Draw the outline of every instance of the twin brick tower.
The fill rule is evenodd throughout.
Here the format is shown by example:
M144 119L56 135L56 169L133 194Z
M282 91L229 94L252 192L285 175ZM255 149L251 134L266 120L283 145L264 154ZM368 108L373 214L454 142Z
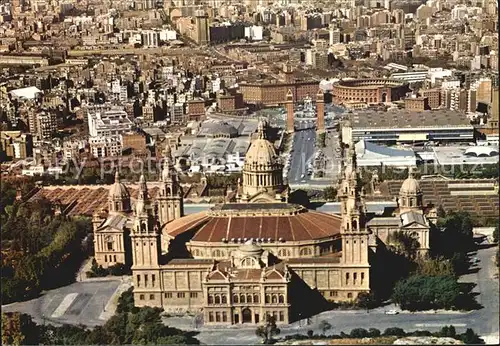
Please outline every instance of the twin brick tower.
M323 90L319 89L316 95L317 117L317 132L321 133L325 132L325 122L324 118L325 114L324 107L324 95ZM286 107L287 115L286 127L288 133L294 133L294 95L291 89L289 89L286 96L285 107Z

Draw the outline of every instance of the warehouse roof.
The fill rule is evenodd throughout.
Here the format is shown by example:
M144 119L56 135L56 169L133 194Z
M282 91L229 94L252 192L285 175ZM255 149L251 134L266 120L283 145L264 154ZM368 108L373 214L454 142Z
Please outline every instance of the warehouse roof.
M449 110L417 111L402 110L401 109L384 112L370 110L364 111L358 111L346 114L347 117L354 129L359 128L411 128L434 127L467 126L472 127L469 120L464 113Z

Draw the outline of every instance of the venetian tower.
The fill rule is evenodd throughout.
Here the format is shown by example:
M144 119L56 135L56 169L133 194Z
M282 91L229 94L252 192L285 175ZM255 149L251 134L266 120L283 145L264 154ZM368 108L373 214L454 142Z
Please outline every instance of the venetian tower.
M274 146L267 138L267 124L261 120L258 125L257 133L257 137L251 144L247 152L243 169L243 183L239 193L239 202L273 202L286 201L288 197L288 191L283 181L283 167L275 150Z
M321 133L325 132L325 117L324 98L324 94L323 92L320 88L316 96L317 104L317 130L320 134Z
M286 122L287 126L287 132L289 133L293 133L294 131L294 99L293 94L291 89L289 89L286 95L286 102L285 100L287 114L287 118Z
M339 195L341 202L341 209L342 223L341 227L342 245L342 255L341 262L344 266L343 273L343 286L347 289L352 290L351 296L354 300L358 293L365 291L369 291L369 270L370 268L368 254L369 254L368 239L369 233L365 226L366 221L365 216L365 207L361 197L361 188L359 184L359 175L356 161L356 157L353 142L348 149L347 161L343 170L344 178L340 185L339 191Z
M158 220L161 226L162 226L173 220L184 216L183 203L183 196L182 189L179 183L177 172L173 163L171 148L167 141L164 154L164 162L160 180L160 188L156 199L157 203L157 210Z

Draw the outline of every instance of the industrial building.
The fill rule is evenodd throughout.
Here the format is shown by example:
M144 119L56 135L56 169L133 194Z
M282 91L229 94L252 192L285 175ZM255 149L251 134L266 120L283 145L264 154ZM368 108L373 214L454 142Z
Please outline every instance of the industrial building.
M463 113L447 110L425 111L420 112L416 111L399 110L382 112L368 110L366 111L358 111L351 113L347 113L342 132L344 142L348 143L351 139L355 142L365 139L372 142L388 144L404 143L409 144L422 144L426 142L471 142L474 138L474 129L469 120Z

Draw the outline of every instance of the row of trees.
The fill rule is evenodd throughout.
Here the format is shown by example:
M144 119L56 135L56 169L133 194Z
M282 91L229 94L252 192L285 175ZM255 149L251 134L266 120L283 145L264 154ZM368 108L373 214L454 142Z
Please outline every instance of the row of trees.
M4 206L1 231L2 237L2 272L1 281L2 303L9 303L15 301L33 298L39 294L42 290L49 289L71 282L82 261L87 254L87 249L83 240L91 231L91 225L90 220L83 218L68 219L55 215L51 204L48 200L41 198L31 202L14 201Z
M118 263L107 268L103 268L102 266L98 264L95 258L92 260L92 264L90 270L86 272L86 276L90 278L100 277L104 277L109 275L113 276L132 275L130 266L128 266L122 263Z
M462 291L460 286L453 276L445 276L441 275L435 276L413 275L408 278L398 282L395 287L392 296L393 302L399 305L403 309L413 311L417 310L440 309L450 309L458 307Z
M72 282L81 263L87 254L86 248L82 245L82 241L91 229L90 221L86 219L66 220L57 219L53 222L58 224L57 230L53 239L48 246L35 253L21 253L17 259L3 258L2 263L2 274L1 281L2 303L8 303L16 301L34 298L43 290L50 289Z
M111 344L115 345L122 344L147 345L170 344L199 344L193 333L166 326L162 323L161 318L162 309L149 307L139 308L134 307L132 288L120 296L116 313L102 326L98 326L91 330L81 326L64 325L60 327L49 325L36 325L28 315L17 313L2 314L2 343L16 345L34 345L38 344L53 345L100 345Z
M325 334L333 328L329 322L325 321L321 321L319 326L323 333L320 335L314 334L314 330L308 330L307 335L299 334L289 335L284 338L286 340L322 339L358 339L367 338L390 337L423 336L446 337L454 338L460 340L466 344L484 344L484 342L473 330L469 328L463 334L458 334L453 325L445 326L439 331L432 333L429 331L421 331L405 332L402 328L392 327L385 329L383 333L379 329L373 328L366 329L362 328L355 328L348 333L340 332L339 334L327 335Z
M317 144L319 148L325 148L326 146L326 133L319 133L317 139Z

